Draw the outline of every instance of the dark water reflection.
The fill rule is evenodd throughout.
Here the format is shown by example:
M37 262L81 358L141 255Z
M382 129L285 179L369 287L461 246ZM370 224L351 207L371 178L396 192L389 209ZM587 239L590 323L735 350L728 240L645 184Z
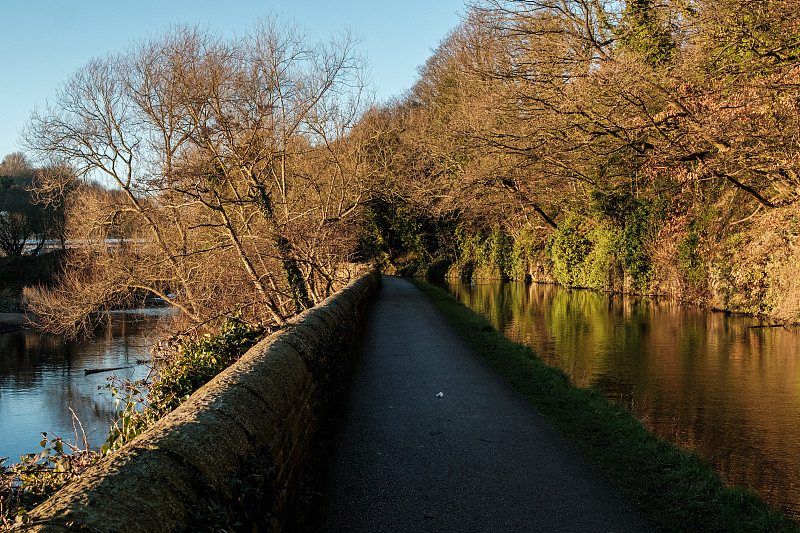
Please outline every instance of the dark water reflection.
M67 342L60 336L44 335L28 330L0 334L0 458L9 457L10 462L18 462L20 454L41 452L39 444L42 431L59 436L70 442L75 442L72 409L83 426L91 446L97 448L105 439L114 415L113 399L109 391L103 388L112 372L103 372L86 375L85 369L128 367L114 372L122 378L139 379L147 374L147 366L141 363L149 357L149 348L153 343L156 317L151 313L121 313L114 316L111 327L94 338L79 342Z
M448 285L455 297L486 317L511 339L531 346L545 361L566 371L578 386L594 388L631 409L655 433L683 447L694 449L713 463L727 483L751 487L774 505L782 507L792 517L800 519L800 328L752 328L762 323L758 319L704 311L670 301L605 295L589 291L561 289L555 286L509 282L469 285L453 282Z

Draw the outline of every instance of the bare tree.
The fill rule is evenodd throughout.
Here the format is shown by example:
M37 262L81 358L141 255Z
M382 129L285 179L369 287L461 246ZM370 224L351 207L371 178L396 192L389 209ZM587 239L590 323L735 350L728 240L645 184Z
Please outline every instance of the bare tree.
M37 254L43 249L48 239L60 239L63 234L63 211L55 197L50 201L43 201L34 191L44 173L51 172L52 168L34 169L22 153L17 152L5 157L0 165L0 249L7 255L20 255L24 253Z
M363 194L359 163L345 137L361 110L362 67L349 34L323 45L311 43L299 30L268 19L258 24L252 34L235 41L226 41L191 28L182 28L124 54L90 62L65 84L48 110L34 114L27 132L28 144L41 155L69 162L81 177L106 178L117 193L99 197L86 194L73 201L71 237L82 242L71 261L61 290L41 294L39 311L54 317L52 327L91 326L90 316L98 310L122 303L136 293L156 294L177 307L192 324L203 323L238 306L252 316L280 324L293 313L319 301L347 277L342 267L353 251L348 240L340 237ZM61 318L55 301L86 295L86 303Z
M22 176L31 176L33 173L33 169L22 152L15 152L6 156L5 156L0 164L0 176L9 176L13 177Z

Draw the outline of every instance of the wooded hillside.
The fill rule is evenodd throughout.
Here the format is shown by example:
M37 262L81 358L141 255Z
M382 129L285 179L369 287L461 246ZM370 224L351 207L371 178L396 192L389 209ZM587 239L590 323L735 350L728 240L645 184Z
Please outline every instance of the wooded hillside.
M126 52L91 62L67 80L48 108L34 113L25 137L31 151L55 168L69 169L38 182L41 194L68 190L65 239L80 243L69 252L59 286L26 293L31 306L52 330L89 331L100 311L154 293L181 310L186 332L233 312L275 324L321 300L350 278L352 263L378 262L391 271L477 278L527 279L602 290L667 295L721 309L764 314L786 322L800 319L799 251L800 200L800 4L787 0L483 0L474 4L420 70L419 80L406 95L381 107L365 107L363 65L349 36L313 44L296 28L267 19L239 40L225 40L193 28L180 28ZM68 184L100 175L115 187L111 192Z
M798 156L798 100L800 84L800 4L783 0L656 1L632 0L626 3L582 0L493 0L476 4L421 69L419 81L405 98L369 113L359 126L371 131L373 161L390 191L372 203L367 213L370 246L387 264L413 271L452 262L448 275L557 281L563 285L648 294L665 294L722 309L766 314L785 321L800 318L800 257L795 248L800 227L800 160Z

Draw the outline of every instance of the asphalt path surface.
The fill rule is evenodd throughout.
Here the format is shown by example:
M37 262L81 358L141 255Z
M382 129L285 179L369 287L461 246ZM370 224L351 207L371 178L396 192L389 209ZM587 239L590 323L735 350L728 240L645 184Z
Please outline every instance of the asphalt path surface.
M637 532L656 531L643 515L532 407L463 342L427 298L407 280L384 276L381 291L366 327L361 361L353 381L326 486L321 525L324 532Z

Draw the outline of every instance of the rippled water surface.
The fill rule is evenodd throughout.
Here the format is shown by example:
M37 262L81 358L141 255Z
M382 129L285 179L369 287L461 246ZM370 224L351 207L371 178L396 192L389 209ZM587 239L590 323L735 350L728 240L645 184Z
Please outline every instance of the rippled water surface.
M20 454L41 452L39 444L43 432L62 437L66 441L75 443L72 410L85 431L90 445L96 448L104 442L114 414L113 397L104 387L112 371L86 374L86 370L125 367L114 371L118 376L132 380L144 377L148 367L142 363L147 359L152 344L155 318L146 313L118 313L113 318L113 326L96 337L83 342L67 342L61 337L26 330L0 334L0 458L8 457L10 462L18 462Z
M692 448L711 461L727 483L751 487L774 505L779 506L796 519L800 517L800 328L764 327L760 319L705 311L668 301L606 295L584 290L568 290L548 285L498 282L470 285L453 282L448 285L452 295L489 319L512 340L530 345L547 363L565 370L578 386L595 388L613 400L627 406L657 434L681 446Z

